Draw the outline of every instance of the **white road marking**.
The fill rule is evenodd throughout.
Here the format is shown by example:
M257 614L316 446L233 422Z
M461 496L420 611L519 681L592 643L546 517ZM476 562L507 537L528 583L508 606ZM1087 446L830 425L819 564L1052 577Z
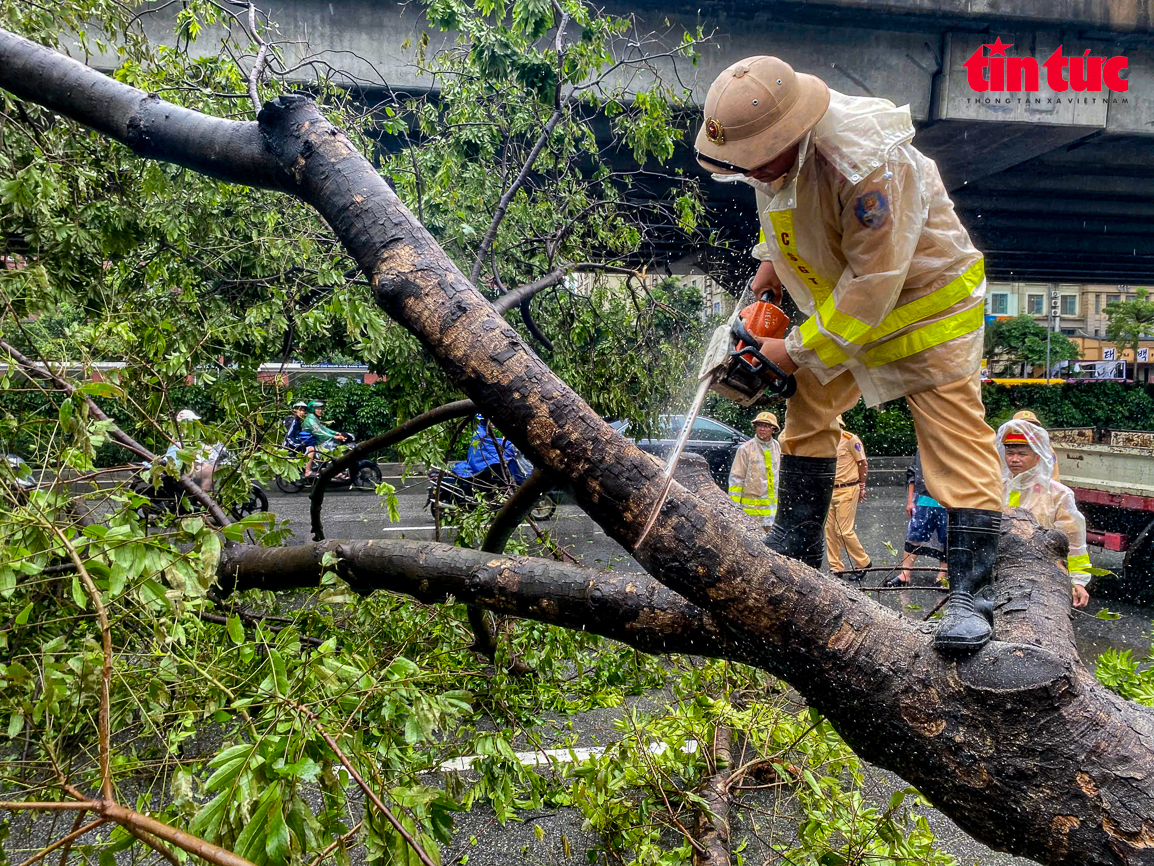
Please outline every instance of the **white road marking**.
M532 767L549 765L553 763L562 763L581 762L604 753L608 747L571 747L519 752L514 753L515 758L524 766ZM478 755L460 757L441 763L434 772L460 772L470 769L473 764L485 757ZM670 746L664 742L651 743L648 748L649 754L660 755ZM695 754L698 748L698 742L694 740L687 740L680 749L686 754Z

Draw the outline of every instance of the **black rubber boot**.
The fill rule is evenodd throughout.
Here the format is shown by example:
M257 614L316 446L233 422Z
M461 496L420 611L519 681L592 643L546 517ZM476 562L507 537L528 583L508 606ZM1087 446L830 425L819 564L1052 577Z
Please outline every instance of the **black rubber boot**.
M947 555L947 573L950 591L934 640L935 648L942 652L963 654L978 651L993 637L993 604L986 592L992 587L994 569L1000 534L1001 512L976 509L949 509L948 514Z
M830 505L837 462L836 458L816 458L782 455L777 486L778 508L776 520L763 542L771 549L786 556L799 560L816 569L821 567L824 550L824 524Z

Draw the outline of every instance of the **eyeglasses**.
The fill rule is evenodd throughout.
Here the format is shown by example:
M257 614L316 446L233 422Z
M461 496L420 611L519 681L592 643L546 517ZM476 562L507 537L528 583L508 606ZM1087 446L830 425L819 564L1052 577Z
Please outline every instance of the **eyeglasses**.
M695 155L698 160L728 171L735 172L741 174L748 174L753 170L734 165L734 164L705 155L695 148Z

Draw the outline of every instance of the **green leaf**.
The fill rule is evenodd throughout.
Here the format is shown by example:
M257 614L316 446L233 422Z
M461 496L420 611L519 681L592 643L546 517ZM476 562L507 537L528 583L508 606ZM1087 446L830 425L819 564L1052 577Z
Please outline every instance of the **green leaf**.
M108 398L117 398L125 396L123 390L111 383L103 381L98 382L94 381L88 381L76 388L77 392L88 396Z
M288 677L286 671L285 662L280 652L275 649L270 649L269 654L274 676L274 685L278 696L284 697L288 695L290 690Z
M87 604L89 600L87 594L82 585L78 575L73 575L71 583L72 596L74 601L82 610L86 609Z
M289 830L284 818L282 805L279 797L269 806L268 815L268 824L266 832L265 851L271 862L279 864L287 860L289 853Z
M25 719L23 713L16 713L11 716L9 722L7 732L10 739L15 738L23 730Z
M1117 612L1111 611L1109 609L1103 608L1095 615L1096 618L1104 620L1114 620L1120 618L1121 614Z
M14 624L18 626L22 626L27 624L30 615L33 608L33 603L29 602L17 615L14 620Z
M234 614L227 619L226 630L230 638L235 645L239 645L243 643L245 639L245 633L239 615Z

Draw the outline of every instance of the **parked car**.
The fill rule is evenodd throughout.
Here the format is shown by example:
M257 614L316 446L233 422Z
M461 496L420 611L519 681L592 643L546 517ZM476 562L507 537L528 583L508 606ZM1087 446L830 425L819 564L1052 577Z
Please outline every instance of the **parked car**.
M750 438L737 430L717 420L699 416L695 421L685 448L685 452L692 452L703 456L708 463L715 482L723 489L727 489L728 475L738 447ZM662 430L660 438L647 438L639 441L635 440L641 449L664 459L672 449L685 421L685 415L662 415L659 419ZM629 430L629 422L617 421L610 424L629 439L634 439Z

